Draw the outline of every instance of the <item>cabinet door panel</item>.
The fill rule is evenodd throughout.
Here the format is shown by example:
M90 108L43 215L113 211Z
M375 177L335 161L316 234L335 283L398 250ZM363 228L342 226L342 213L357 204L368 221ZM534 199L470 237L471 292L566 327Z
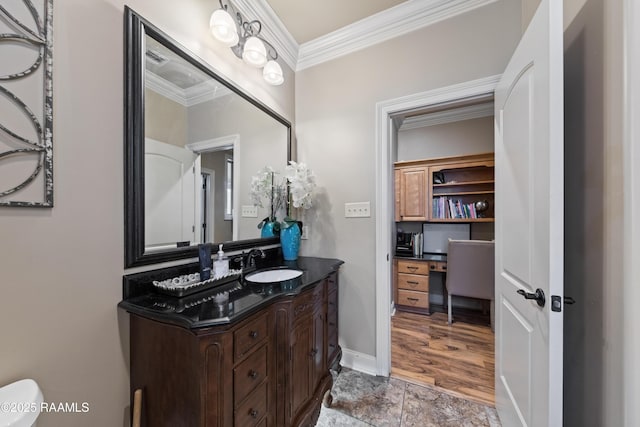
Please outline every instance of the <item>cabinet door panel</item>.
M313 344L310 353L313 365L312 371L311 386L314 390L326 368L324 357L325 357L324 344L325 316L322 310L322 306L314 315L313 322Z
M419 167L415 168L401 169L400 190L400 220L405 221L427 221L427 211L426 207L427 201L427 167Z
M291 373L290 378L291 406L292 416L306 403L310 396L311 360L309 354L311 350L311 336L312 332L311 325L305 322L296 327L292 334L291 355Z

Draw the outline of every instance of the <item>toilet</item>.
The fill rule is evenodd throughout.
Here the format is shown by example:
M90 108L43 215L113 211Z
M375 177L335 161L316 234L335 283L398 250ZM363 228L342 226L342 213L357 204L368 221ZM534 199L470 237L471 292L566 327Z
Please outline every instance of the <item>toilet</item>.
M31 379L25 379L0 387L0 405L4 405L0 408L0 427L35 427L37 418L39 417L42 403L44 399L41 391L37 383Z

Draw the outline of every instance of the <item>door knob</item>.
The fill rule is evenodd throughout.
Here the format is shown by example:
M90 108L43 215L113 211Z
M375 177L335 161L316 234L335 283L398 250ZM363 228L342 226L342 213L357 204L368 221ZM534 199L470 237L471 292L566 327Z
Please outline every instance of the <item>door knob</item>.
M536 300L537 304L541 307L544 307L546 301L545 299L545 295L542 289L538 288L539 289L536 289L535 293L529 293L523 290L522 289L517 291L517 293L525 297L525 299L531 299Z

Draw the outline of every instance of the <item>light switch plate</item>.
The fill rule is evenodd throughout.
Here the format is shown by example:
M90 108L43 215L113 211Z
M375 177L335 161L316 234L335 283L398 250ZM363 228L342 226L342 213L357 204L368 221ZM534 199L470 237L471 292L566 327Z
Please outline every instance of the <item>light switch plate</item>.
M253 218L257 218L257 207L253 206L242 206L241 209L241 216L244 217Z
M370 203L369 201L363 202L345 203L345 218L358 218L369 217L371 216L370 209Z
M302 229L301 238L303 240L307 240L309 237L310 230L310 226L306 225L303 225Z

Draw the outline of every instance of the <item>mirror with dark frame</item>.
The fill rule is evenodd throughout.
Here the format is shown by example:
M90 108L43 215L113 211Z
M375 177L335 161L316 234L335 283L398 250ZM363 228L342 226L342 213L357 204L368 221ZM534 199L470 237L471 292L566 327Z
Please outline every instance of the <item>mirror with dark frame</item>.
M239 214L252 204L250 197L251 177L266 165L282 171L291 157L291 123L217 74L209 65L127 7L125 13L125 268L188 258L197 257L197 244L204 243L223 244L226 252L279 242L277 238L259 238L258 221L269 214L262 208L245 216Z

